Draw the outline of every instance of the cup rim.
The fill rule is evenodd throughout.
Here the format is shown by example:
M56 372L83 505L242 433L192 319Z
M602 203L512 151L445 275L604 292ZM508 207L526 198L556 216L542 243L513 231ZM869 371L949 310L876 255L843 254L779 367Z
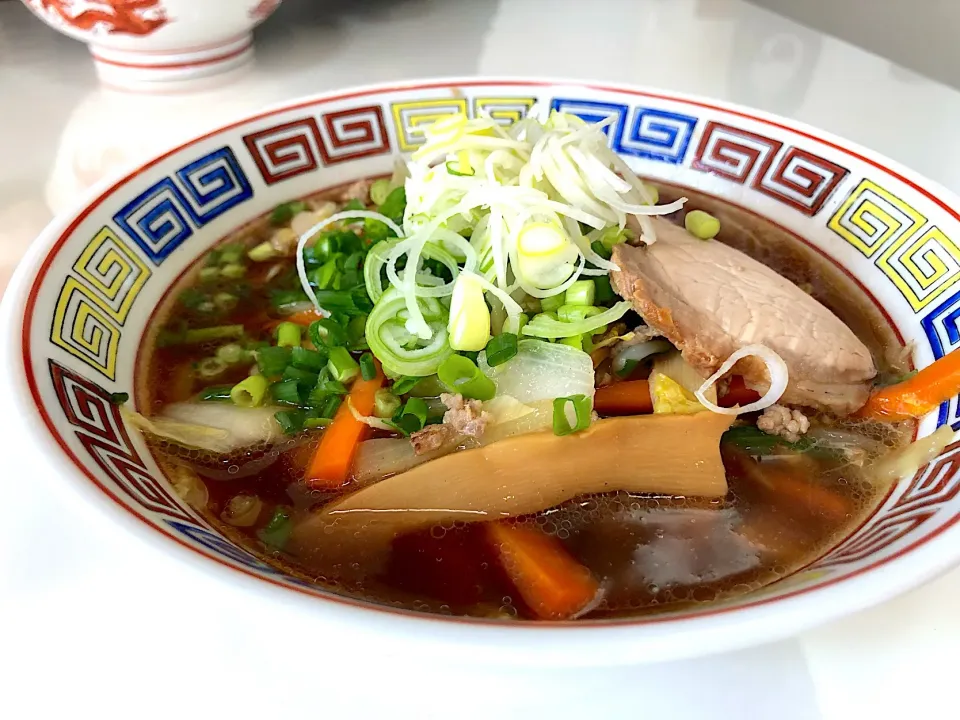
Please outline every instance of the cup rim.
M610 91L677 101L731 113L814 139L846 154L856 156L889 175L895 175L960 220L947 203L960 204L953 193L872 151L804 124L738 105L696 96L624 84L544 78L451 77L369 85L327 92L279 103L192 138L93 186L70 210L49 223L20 262L4 298L1 321L7 328L6 369L14 389L14 402L32 443L39 447L44 460L82 496L87 507L100 509L100 515L120 519L137 537L159 549L173 547L185 562L200 555L223 582L239 579L271 601L284 601L327 628L332 624L373 630L377 642L395 641L408 648L410 643L444 649L469 647L471 651L501 661L508 647L511 661L566 665L595 665L674 659L728 650L782 638L880 602L932 579L960 561L960 549L949 553L950 543L960 537L959 516L891 556L817 586L797 589L782 596L762 598L743 606L722 606L691 613L676 613L635 618L559 623L517 622L506 624L490 620L421 614L327 593L320 595L271 581L202 553L139 517L136 512L115 500L71 459L20 373L28 373L29 347L25 344L35 280L76 225L94 209L104 197L162 160L197 143L237 127L282 112L326 102L393 91L479 85L505 85L578 88L588 91Z

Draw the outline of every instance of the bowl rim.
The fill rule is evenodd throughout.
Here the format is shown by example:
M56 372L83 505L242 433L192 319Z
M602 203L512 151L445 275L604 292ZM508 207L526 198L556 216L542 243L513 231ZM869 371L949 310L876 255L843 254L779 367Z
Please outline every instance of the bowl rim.
M960 513L945 524L886 558L814 587L798 588L782 596L761 598L745 606L721 606L698 612L590 622L540 623L532 621L506 624L489 620L431 615L398 609L328 593L319 595L276 582L207 555L151 524L113 496L77 462L37 403L38 389L30 367L29 329L36 297L36 280L72 232L108 195L163 160L209 138L272 115L322 103L399 91L426 90L489 85L575 89L588 93L609 92L679 102L748 119L811 139L858 159L898 179L960 221L960 215L949 206L960 207L960 199L941 185L857 144L799 122L736 104L695 95L627 84L568 79L477 76L440 78L371 84L315 94L278 103L198 135L96 184L67 212L52 220L21 259L5 295L0 321L6 328L5 370L14 389L14 404L31 440L42 448L42 457L98 514L119 520L136 537L159 550L172 547L183 560L196 564L198 555L222 582L240 581L272 602L280 601L328 630L332 623L371 633L370 642L428 646L431 650L469 647L476 655L501 662L508 647L511 662L535 662L551 665L590 665L674 659L717 652L780 639L888 599L932 579L960 561Z

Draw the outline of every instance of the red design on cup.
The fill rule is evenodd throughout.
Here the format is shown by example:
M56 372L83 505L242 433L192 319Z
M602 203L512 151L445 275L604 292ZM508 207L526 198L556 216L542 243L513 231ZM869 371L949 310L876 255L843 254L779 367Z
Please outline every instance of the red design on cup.
M79 30L87 31L102 29L111 34L126 34L145 37L170 22L160 0L99 0L94 7L79 8L75 0L27 0L34 8L44 11L57 17L66 24Z

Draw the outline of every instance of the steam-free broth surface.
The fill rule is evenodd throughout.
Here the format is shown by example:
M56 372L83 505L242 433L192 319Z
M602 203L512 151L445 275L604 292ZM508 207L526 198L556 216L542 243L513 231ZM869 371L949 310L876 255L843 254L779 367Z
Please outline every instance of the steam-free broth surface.
M509 521L554 539L566 554L589 570L599 588L596 599L577 616L592 618L631 616L724 599L763 587L811 562L862 522L888 490L870 478L870 462L910 441L912 423L890 424L838 419L826 413L810 414L818 434L845 437L850 451L799 452L792 444L770 451L724 438L719 446L729 488L721 499L618 492L575 498L554 507ZM319 427L225 453L204 452L146 433L147 440L177 489L223 533L272 565L337 593L410 610L489 618L536 619L539 613L526 602L482 522L455 521L411 530L385 540L365 537L365 521L355 521L348 538L328 527L294 546L271 535L278 507L296 522L359 487L350 481L341 488L321 489L304 482L304 470L325 432ZM222 395L256 369L257 347L271 343L278 324L291 316L276 300L282 293L295 294L299 286L289 261L240 262L244 271L205 273L213 261L201 258L161 307L157 332L141 373L140 403L154 413L222 386ZM735 245L800 285L851 327L870 350L882 375L897 376L907 371L897 339L864 293L818 255L783 231L754 216L684 189L690 208L706 208L724 221L719 241ZM266 242L279 227L268 216L223 241L229 261ZM234 328L226 336L188 344L168 341L199 325ZM243 337L246 344L234 362L213 363L210 359L231 354L221 349ZM307 200L314 209L330 198L341 203L343 188ZM677 188L661 187L663 200L679 196ZM602 359L597 368L598 379L612 372ZM651 370L640 365L631 377L644 378ZM388 431L372 429L370 437L393 437ZM437 394L424 398L430 408L439 405ZM682 224L683 211L671 218Z

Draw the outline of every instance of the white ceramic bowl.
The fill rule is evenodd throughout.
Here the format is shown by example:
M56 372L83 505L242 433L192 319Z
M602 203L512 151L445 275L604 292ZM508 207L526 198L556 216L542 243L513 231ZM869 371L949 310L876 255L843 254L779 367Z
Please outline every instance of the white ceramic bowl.
M131 531L236 584L236 592L260 592L278 607L294 604L331 633L432 652L453 647L480 661L564 664L620 663L703 654L776 639L883 600L935 576L960 558L960 446L954 445L916 475L896 484L870 518L822 557L783 581L723 604L632 620L562 624L509 623L417 615L338 597L286 576L227 540L178 499L138 434L127 429L108 395L133 391L137 354L151 314L176 278L223 236L282 202L349 181L390 171L393 155L417 146L416 127L446 113L486 111L508 123L539 102L594 120L611 117L610 142L641 175L701 191L744 207L795 234L846 272L872 297L897 335L914 346L913 359L918 368L960 345L960 229L959 200L940 187L871 152L798 123L724 103L637 88L534 80L471 79L430 81L351 89L294 102L226 126L155 158L130 175L96 189L82 204L47 227L23 262L4 301L5 379L35 447L67 485L78 489L111 517L132 519ZM956 398L922 421L920 435L960 418Z
M170 84L220 74L243 66L253 58L252 29L276 10L282 0L98 0L94 4L77 0L23 0L24 4L52 27L89 45L100 78L109 85L140 90L156 89Z

